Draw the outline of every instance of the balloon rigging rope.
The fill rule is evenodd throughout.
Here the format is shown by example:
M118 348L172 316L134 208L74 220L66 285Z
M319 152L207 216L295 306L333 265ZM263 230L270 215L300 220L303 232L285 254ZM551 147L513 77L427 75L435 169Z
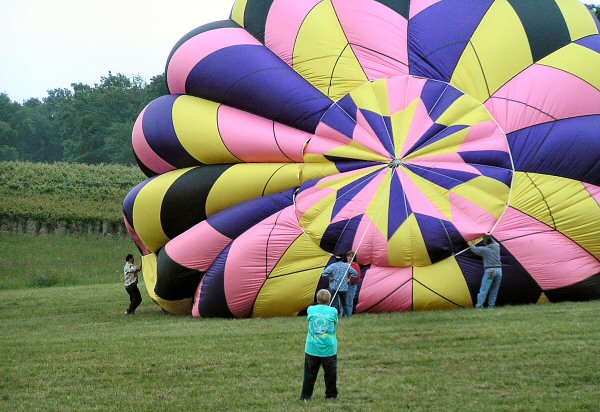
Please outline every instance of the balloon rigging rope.
M510 204L510 200L513 194L513 185L515 177L515 169L513 156L509 145L508 152L511 164L511 183L510 183L508 196L505 208L489 232L490 234L494 232L500 221L506 212ZM343 277L330 301L329 306L331 306L338 293L343 281L347 278L348 271L351 266L351 262L349 262ZM374 221L370 219L366 229L354 253L355 257L357 255L360 248L369 228ZM445 93L449 85L447 83L445 88L440 95L429 112L428 111L429 116ZM490 113L490 116L505 136L506 134L495 118ZM336 103L332 104L337 106L358 125L361 126L340 106ZM382 198L376 212L376 217L378 217L383 200ZM469 249L469 247L454 254L454 256L458 256ZM431 138L426 141L429 141L442 132L438 132ZM391 140L387 126L384 122L388 136ZM458 89L462 94L467 94ZM418 150L421 146L415 150Z
M357 193L364 189L369 184L378 177L379 173L386 169L382 168L376 171L378 173L375 173L366 180L350 190L349 190L336 200L344 199L347 196L351 195L355 190L359 191ZM342 233L346 230L351 220L350 218L343 227ZM334 251L338 245L341 238L341 234L334 247ZM350 211L353 213L357 210L353 209Z
M363 242L365 237L368 232L368 230L373 223L373 221L377 219L382 208L380 207L383 205L383 201L386 197L382 197L382 199L380 200L376 210L375 218L374 220L370 219L368 224L360 240L354 253L355 257L357 255ZM331 306L335 298L338 294L340 288L343 283L346 279L352 262L348 262L347 265L346 270L340 282L339 283L337 288L330 300L329 306ZM392 173L395 173L395 169L392 169Z

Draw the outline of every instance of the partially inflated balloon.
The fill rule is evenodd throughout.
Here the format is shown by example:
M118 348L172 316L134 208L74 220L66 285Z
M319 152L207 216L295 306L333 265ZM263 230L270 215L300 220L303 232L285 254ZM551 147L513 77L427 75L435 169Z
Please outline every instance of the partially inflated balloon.
M483 272L482 262L467 249L467 243L490 231L502 247L503 275L498 304L507 304L600 298L600 24L578 0L237 0L230 19L202 26L180 39L168 58L166 73L170 94L151 102L139 116L133 131L133 145L138 163L149 179L134 188L124 201L125 224L143 254L144 277L151 297L166 311L204 317L237 317L295 315L313 303L316 291L325 285L320 275L335 254L356 250L364 272L357 297L357 312L399 311L473 306Z

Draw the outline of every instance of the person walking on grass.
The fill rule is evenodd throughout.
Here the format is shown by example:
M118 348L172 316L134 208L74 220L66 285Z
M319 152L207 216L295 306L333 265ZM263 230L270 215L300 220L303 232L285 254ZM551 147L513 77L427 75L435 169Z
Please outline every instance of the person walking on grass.
M488 308L494 308L502 277L502 268L499 244L494 240L490 234L486 234L483 238L483 242L484 246L476 246L474 241L469 242L470 247L472 252L483 257L484 273L481 283L479 294L478 293L476 308L482 309L489 294Z
M341 258L327 267L321 276L329 278L330 283L329 288L330 293L333 298L332 305L337 309L339 314L343 317L348 316L346 312L348 284L348 279L353 279L357 277L357 273L346 260L346 254L343 254Z
M338 344L336 334L336 325L338 321L338 311L333 307L328 306L331 298L330 291L321 288L316 295L317 305L310 306L307 311L308 323L308 330L305 347L304 378L300 399L306 402L311 399L319 370L322 365L324 371L325 391L326 399L336 399L338 395L337 384L337 352Z
M137 266L134 263L134 257L131 253L126 256L126 262L124 268L125 288L130 297L130 303L129 307L126 312L127 315L134 314L136 309L142 302L142 298L139 290L137 285L138 283L138 274L141 270L141 265Z

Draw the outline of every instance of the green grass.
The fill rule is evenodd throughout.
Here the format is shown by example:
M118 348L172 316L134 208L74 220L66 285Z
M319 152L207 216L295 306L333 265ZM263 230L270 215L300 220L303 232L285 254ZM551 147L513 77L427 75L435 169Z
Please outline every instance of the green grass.
M86 236L77 237L66 236L11 234L0 234L0 289L13 289L33 287L41 287L114 283L123 278L122 270L126 253L138 252L132 240L101 238Z
M142 284L144 302L134 317L123 316L128 299L121 282L123 255L136 250L130 241L85 237L0 234L0 410L171 410L180 409L237 410L362 410L473 411L488 410L555 411L597 410L600 373L597 367L600 336L600 302L554 304L499 308L494 311L463 310L379 315L360 315L339 324L339 401L325 403L321 371L312 403L305 405L297 401L301 385L306 319L300 318L237 320L201 320L166 315L150 301Z
M590 411L598 409L600 321L600 302L554 304L499 308L493 311L462 310L378 315L360 315L339 324L339 401L325 403L321 371L312 402L305 406L298 401L301 385L306 318L287 318L236 320L203 320L165 315L149 300L142 285L144 301L135 316L124 316L127 296L120 282L115 284L0 291L0 410L293 410L540 411Z

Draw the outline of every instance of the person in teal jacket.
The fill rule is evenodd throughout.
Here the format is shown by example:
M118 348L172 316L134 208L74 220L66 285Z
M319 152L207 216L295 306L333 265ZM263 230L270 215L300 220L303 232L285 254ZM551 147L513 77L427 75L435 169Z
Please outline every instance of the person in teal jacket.
M336 334L336 325L338 322L338 312L336 308L328 306L331 296L330 292L325 289L320 289L317 294L317 305L310 306L307 311L308 319L308 330L305 348L304 379L300 399L306 401L310 400L312 396L316 379L321 366L323 367L326 392L326 399L336 399L338 394L337 385L337 352L338 344Z

